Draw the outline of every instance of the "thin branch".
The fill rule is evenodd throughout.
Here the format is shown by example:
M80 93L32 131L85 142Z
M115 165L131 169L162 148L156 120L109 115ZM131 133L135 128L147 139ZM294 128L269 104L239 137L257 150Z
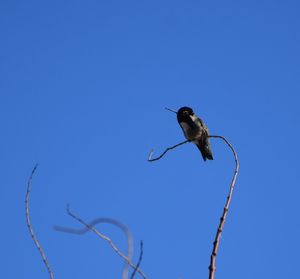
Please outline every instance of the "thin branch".
M108 243L114 251L134 269L137 269L137 272L145 279L147 279L146 275L143 272L143 271L136 267L131 261L128 257L127 257L121 252L120 251L110 238L100 232L92 226L91 226L80 218L70 211L69 204L67 207L67 213L73 218L85 226L90 230L94 232L97 235L104 240L108 242Z
M162 154L155 158L152 158L154 150L152 149L148 157L148 162L151 162L156 161L160 159L170 150L174 149L179 146L187 143L191 141L190 140L186 140L182 142L167 148L165 150Z
M133 272L130 278L130 279L134 279L134 277L136 273L136 272L140 265L142 261L143 257L143 241L141 241L140 244L140 254L137 265L136 266L136 267Z
M30 218L29 204L29 200L30 194L32 187L32 179L35 172L37 168L38 164L36 164L32 171L30 176L28 180L27 189L25 200L25 207L27 226L28 227L32 240L33 238L34 243L38 250L46 267L50 277L50 279L52 279L54 278L52 270L50 266L47 258L45 253L36 236L33 230L33 229Z
M221 139L228 145L232 152L234 156L235 162L235 168L234 173L230 187L226 202L220 221L213 244L213 248L210 259L209 274L209 279L214 279L215 272L216 268L216 258L220 242L220 239L226 219L228 211L232 196L233 191L238 173L239 168L239 164L237 154L233 146L229 143L225 137L213 135L208 137L213 138L219 138Z
M90 227L94 227L96 225L100 223L106 223L115 225L123 231L127 238L127 246L128 244L127 253L127 258L131 261L132 261L133 253L133 238L131 233L127 226L112 218L100 217L102 218L97 218L88 223L89 227L87 227L88 226L85 226L81 229L77 229L59 226L54 226L54 229L58 231L66 233L79 234L84 234L90 231L90 229L88 228ZM125 261L125 264L122 273L122 277L123 279L127 279L128 277L129 269L129 265L127 261Z
M225 223L231 200L233 191L238 173L239 165L237 154L233 146L229 143L225 137L216 135L210 135L209 138L217 138L221 139L228 145L232 152L234 156L235 162L235 169L234 173L230 187L229 193L227 197L226 203L222 214L213 245L213 249L211 254L209 270L209 279L214 279L214 276L216 268L216 258L219 246L221 234ZM152 159L153 151L153 150L149 153L148 161L151 162L161 159L168 151L193 140L187 140L185 141L180 143L173 146L167 148L162 154L157 157Z

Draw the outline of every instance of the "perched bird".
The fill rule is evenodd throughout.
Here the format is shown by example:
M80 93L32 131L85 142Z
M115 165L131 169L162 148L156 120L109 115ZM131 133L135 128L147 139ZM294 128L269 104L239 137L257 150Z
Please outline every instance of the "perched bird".
M177 118L178 122L182 129L184 134L187 139L192 141L197 146L200 151L204 161L206 161L206 159L213 160L213 156L210 147L209 139L208 137L209 133L208 129L202 120L195 114L191 108L187 107L181 107L177 112Z

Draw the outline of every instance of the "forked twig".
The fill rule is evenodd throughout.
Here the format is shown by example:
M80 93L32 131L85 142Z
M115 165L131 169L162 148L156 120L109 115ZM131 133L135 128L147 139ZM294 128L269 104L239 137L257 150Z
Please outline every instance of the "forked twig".
M209 137L214 138L219 138L221 139L228 145L232 152L234 156L235 162L235 168L234 173L230 187L229 193L227 197L226 203L224 208L216 234L215 239L213 244L213 248L210 259L209 274L209 279L214 279L214 276L216 268L216 258L219 246L221 236L226 219L228 211L232 196L233 191L238 173L239 168L239 164L237 154L233 146L228 142L226 138L222 136L218 136L214 135Z
M136 267L137 266L133 264L130 259L123 254L117 247L110 238L100 232L92 226L91 226L80 218L70 211L69 205L67 205L67 213L73 218L85 226L90 230L92 231L98 236L104 240L108 242L108 243L114 251L134 269L137 269L137 272L145 279L147 279L146 275L145 275L141 269Z
M174 149L179 146L187 143L191 141L190 140L186 140L182 142L167 148L165 150L162 154L155 158L152 158L154 150L152 149L148 157L148 162L151 162L156 161L160 159L170 150Z
M95 219L88 223L89 227L93 227L98 224L103 223L111 224L116 226L122 230L126 236L127 238L127 246L128 244L127 253L127 258L131 261L132 261L133 253L133 238L131 233L127 226L112 218L102 217L100 217ZM58 226L54 226L54 229L58 231L66 233L79 234L84 234L90 231L90 229L86 226L85 226L81 229L77 229L66 227ZM122 279L128 279L129 265L127 261L125 261L125 264L122 273Z
M142 261L143 255L143 241L141 241L140 244L140 254L137 265L136 266L136 267L133 272L130 278L130 279L134 279L134 277L136 273L136 272L140 265Z
M229 193L227 197L226 203L224 208L216 234L215 239L213 244L213 248L210 259L209 274L209 279L214 279L214 276L216 268L216 258L219 246L221 234L225 223L231 200L233 191L238 173L239 168L239 164L237 154L233 146L229 143L225 137L216 135L210 135L209 138L217 138L221 139L228 145L232 152L234 156L235 162L235 169L234 173L230 187ZM153 150L151 151L149 156L148 159L149 162L155 161L160 159L170 150L175 148L188 142L191 142L196 139L192 139L194 140L187 140L185 141L170 147L166 148L164 152L156 158L152 159Z
M47 258L45 253L36 236L33 229L30 218L29 203L29 199L32 186L32 179L35 172L37 168L38 164L36 164L32 171L30 176L28 180L27 186L27 190L25 200L25 209L27 225L28 228L32 239L33 239L34 243L38 250L46 267L50 277L50 279L52 279L54 278L52 270L50 266Z

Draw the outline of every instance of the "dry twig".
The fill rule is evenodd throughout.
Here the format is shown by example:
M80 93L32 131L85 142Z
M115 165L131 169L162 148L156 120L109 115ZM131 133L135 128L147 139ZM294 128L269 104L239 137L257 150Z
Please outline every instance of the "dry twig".
M93 227L98 224L101 223L105 223L112 224L116 226L122 230L125 234L127 238L127 246L128 244L127 253L127 258L131 261L132 261L133 253L133 238L131 233L127 226L112 218L102 217L93 220L89 223L88 224L89 227L86 226L85 226L81 229L77 229L59 226L54 226L54 229L61 232L76 234L84 234L90 231L90 227ZM125 265L122 272L122 279L128 279L129 265L127 261L125 261Z
M217 138L221 139L228 145L232 152L234 156L235 162L235 169L234 173L230 187L229 193L227 197L226 203L222 214L213 245L213 248L210 259L209 274L209 279L214 279L214 276L216 268L216 260L217 252L219 247L220 239L222 232L226 219L228 211L232 196L233 191L238 173L239 165L237 154L233 146L229 143L225 137L216 135L210 135L209 138ZM192 139L194 140L187 140L185 141L170 147L166 148L164 152L156 158L152 159L153 151L154 150L151 151L149 156L148 159L149 162L155 161L160 159L170 150L175 148L188 142L191 142L197 139Z
M117 247L110 238L100 232L92 226L91 226L80 218L70 211L69 204L67 207L67 213L73 218L85 226L90 230L94 232L97 235L104 240L108 242L108 243L114 251L134 269L137 269L137 272L145 279L147 279L146 275L144 274L142 270L132 263L130 259L123 254Z
M50 279L52 279L54 278L52 270L50 266L47 258L45 253L36 236L33 229L30 218L29 203L29 199L32 186L32 179L34 174L36 170L38 165L36 164L32 171L30 176L28 180L27 189L25 200L25 207L27 226L28 227L32 240L33 238L34 243L38 250L46 267L50 277Z
M141 241L140 244L140 254L138 262L135 269L134 270L130 278L130 279L134 279L134 277L136 273L136 272L140 265L142 261L143 255L143 241Z
M156 161L160 159L170 150L174 149L179 146L187 143L191 141L190 140L186 140L182 142L167 148L165 150L162 154L155 158L152 158L152 157L154 150L152 149L148 157L148 162L151 162Z

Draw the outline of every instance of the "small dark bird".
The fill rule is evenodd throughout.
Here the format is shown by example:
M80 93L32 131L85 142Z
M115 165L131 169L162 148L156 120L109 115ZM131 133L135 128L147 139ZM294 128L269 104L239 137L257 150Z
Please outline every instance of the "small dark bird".
M202 120L195 114L191 108L187 107L181 107L177 112L177 118L178 122L182 129L184 134L187 139L192 141L197 146L200 151L204 161L206 161L206 159L213 160L213 156L210 147L209 139L208 137L209 133L208 129Z

